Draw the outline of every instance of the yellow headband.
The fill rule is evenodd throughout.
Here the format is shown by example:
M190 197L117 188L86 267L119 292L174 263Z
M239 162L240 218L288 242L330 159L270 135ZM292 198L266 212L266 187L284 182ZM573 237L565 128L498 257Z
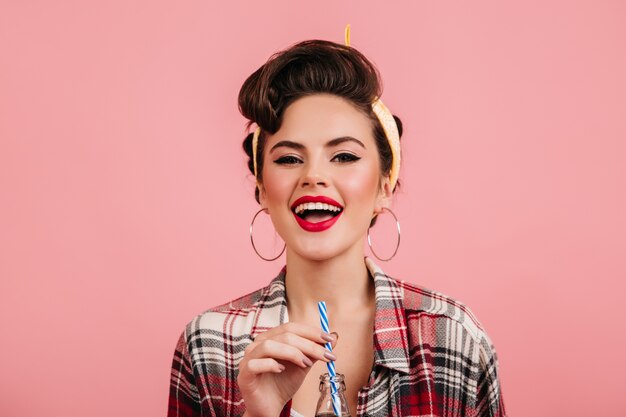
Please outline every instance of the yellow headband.
M393 190L397 182L399 174L401 157L400 146L400 137L396 122L392 114L378 97L372 104L372 108L383 128L392 152L392 164L390 172L390 179L391 189ZM253 162L255 179L258 179L257 170L257 155L258 139L261 131L261 127L257 127L252 138ZM348 24L345 30L345 45L350 47L350 25Z

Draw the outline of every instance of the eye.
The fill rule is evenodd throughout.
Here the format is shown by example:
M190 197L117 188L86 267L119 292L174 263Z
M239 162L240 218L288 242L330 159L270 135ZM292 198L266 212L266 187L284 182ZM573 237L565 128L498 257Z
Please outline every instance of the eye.
M282 165L290 165L299 163L303 162L297 157L292 155L285 155L275 160L274 163Z
M361 158L351 153L343 152L336 155L331 159L341 163L347 163L356 161L360 159L362 159Z

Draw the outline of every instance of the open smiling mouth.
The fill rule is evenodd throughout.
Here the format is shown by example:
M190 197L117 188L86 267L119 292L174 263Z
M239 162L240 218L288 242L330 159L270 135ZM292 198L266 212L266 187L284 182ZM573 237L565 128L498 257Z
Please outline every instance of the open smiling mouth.
M304 229L311 232L317 232L325 230L331 227L336 222L343 212L343 208L338 204L316 201L310 201L308 202L303 202L294 205L292 211L299 225Z
M338 215L343 209L324 203L302 203L294 209L294 213L301 218L312 223L318 223L332 218Z

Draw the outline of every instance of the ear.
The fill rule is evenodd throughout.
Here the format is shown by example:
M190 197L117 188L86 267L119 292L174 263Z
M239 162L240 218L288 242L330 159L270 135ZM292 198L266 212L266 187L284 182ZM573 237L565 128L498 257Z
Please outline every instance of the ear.
M381 181L379 192L376 201L375 209L374 210L375 214L380 214L384 208L390 208L391 206L393 193L389 177L385 176Z

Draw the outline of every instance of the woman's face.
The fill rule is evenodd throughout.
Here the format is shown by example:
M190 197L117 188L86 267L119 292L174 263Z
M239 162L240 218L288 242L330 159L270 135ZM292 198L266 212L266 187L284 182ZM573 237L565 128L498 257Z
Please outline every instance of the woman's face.
M284 113L281 128L274 134L268 136L265 142L260 202L268 210L275 228L290 250L307 259L324 260L341 254L357 245L363 245L363 240L372 217L390 204L391 192L388 178L381 175L379 156L370 120L345 99L331 94L316 94L298 99L288 106Z

